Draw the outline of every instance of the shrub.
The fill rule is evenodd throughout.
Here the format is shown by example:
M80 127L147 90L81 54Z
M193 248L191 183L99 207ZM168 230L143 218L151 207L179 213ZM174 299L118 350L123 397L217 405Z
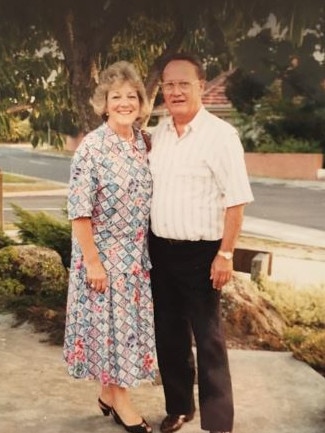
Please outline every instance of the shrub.
M12 296L23 293L27 294L45 295L49 293L65 291L67 286L67 271L63 266L59 255L54 251L44 247L41 248L33 245L18 245L5 247L0 250L0 294Z
M271 92L255 103L253 112L249 114L245 113L238 113L234 116L233 123L238 128L243 145L246 151L254 152L275 153L317 153L324 152L325 148L324 131L325 133L325 108L311 107L304 103L298 104L277 99L277 95Z
M61 257L63 263L66 268L70 267L71 253L71 224L68 222L62 222L43 212L32 213L27 211L16 205L12 205L16 215L19 217L20 221L15 223L19 230L19 236L23 243L44 246L57 251Z
M307 363L325 376L325 330L313 330L302 327L295 327L290 329L288 329L285 334L285 339L288 346L296 358Z
M325 318L324 314L325 308L325 289L324 285L303 287L298 289L292 285L288 284L266 281L260 283L259 289L269 296L272 302L284 318L289 326L304 326L318 328L318 327L325 328Z
M292 326L294 327L288 327L286 331L284 332L284 336L287 346L290 348L296 347L301 345L306 339L306 329L302 327L296 326Z
M298 289L291 285L266 281L259 282L259 288L263 293L263 295L268 297L278 311L286 321L287 327L284 333L284 339L288 348L292 351L295 357L306 362L319 372L325 375L325 318L324 314L325 308L325 285L303 287Z
M12 311L20 322L28 321L34 324L38 331L48 333L50 341L57 344L62 344L64 330L67 286L68 285L67 272L58 253L47 248L30 245L7 246L0 250L0 307L4 310Z
M256 152L265 153L317 153L321 152L319 142L313 140L299 139L292 137L288 136L276 141L270 137L270 139L261 143Z
M314 368L325 375L325 330L318 332L313 332L308 335L302 343L301 345L294 349L294 354L296 358L302 360L307 363Z
M11 245L15 245L16 243L15 241L8 236L3 232L0 231L0 249L7 246Z

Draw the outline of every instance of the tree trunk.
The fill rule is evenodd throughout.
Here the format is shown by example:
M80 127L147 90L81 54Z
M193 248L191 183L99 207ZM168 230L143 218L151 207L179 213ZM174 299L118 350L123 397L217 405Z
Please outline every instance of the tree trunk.
M89 102L91 96L96 85L96 80L98 73L95 58L94 50L91 50L92 45L90 44L87 36L89 33L86 28L81 28L80 22L76 18L72 11L69 11L62 19L58 29L57 39L65 57L65 63L68 71L71 91L71 97L73 105L77 111L78 119L82 133L86 133L93 129L101 123L101 119L95 114L92 107Z
M181 17L175 14L175 18L177 16L178 20L175 26L177 30L174 35L172 39L161 56L156 59L149 71L146 86L147 95L148 97L151 110L153 109L154 104L157 93L159 89L159 84L161 72L161 63L164 58L170 54L175 53L179 51L182 45L186 31Z

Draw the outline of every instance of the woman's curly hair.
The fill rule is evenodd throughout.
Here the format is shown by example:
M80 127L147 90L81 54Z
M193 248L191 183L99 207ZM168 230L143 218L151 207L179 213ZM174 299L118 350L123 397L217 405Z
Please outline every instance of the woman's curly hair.
M140 103L140 112L138 120L143 120L149 115L149 105L144 85L139 75L132 64L126 61L118 61L101 72L99 78L99 82L90 101L90 102L94 109L95 113L102 117L105 121L107 118L106 110L107 104L107 96L109 91L118 84L123 84L127 82L134 87L138 95Z

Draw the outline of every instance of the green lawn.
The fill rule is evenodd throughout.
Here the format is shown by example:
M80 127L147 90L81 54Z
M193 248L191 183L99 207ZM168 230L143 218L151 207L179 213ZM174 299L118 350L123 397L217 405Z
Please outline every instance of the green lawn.
M2 176L3 183L17 184L18 183L36 183L37 181L37 179L20 175L8 173L3 173Z
M41 191L61 189L65 187L61 184L42 179L34 178L32 177L15 174L4 172L6 173L2 173L2 188L4 193L20 192L31 191Z

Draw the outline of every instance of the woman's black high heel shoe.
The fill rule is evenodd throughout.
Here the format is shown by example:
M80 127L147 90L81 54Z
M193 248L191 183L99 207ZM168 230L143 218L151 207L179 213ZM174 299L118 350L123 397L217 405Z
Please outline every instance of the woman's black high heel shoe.
M130 426L125 424L124 423L118 414L114 409L112 406L112 415L117 425L122 425L127 432L132 433L152 433L152 429L146 421L142 418L142 422L139 424Z
M103 413L104 416L109 416L112 410L112 407L111 407L105 403L99 398L98 399L98 403L99 407Z

